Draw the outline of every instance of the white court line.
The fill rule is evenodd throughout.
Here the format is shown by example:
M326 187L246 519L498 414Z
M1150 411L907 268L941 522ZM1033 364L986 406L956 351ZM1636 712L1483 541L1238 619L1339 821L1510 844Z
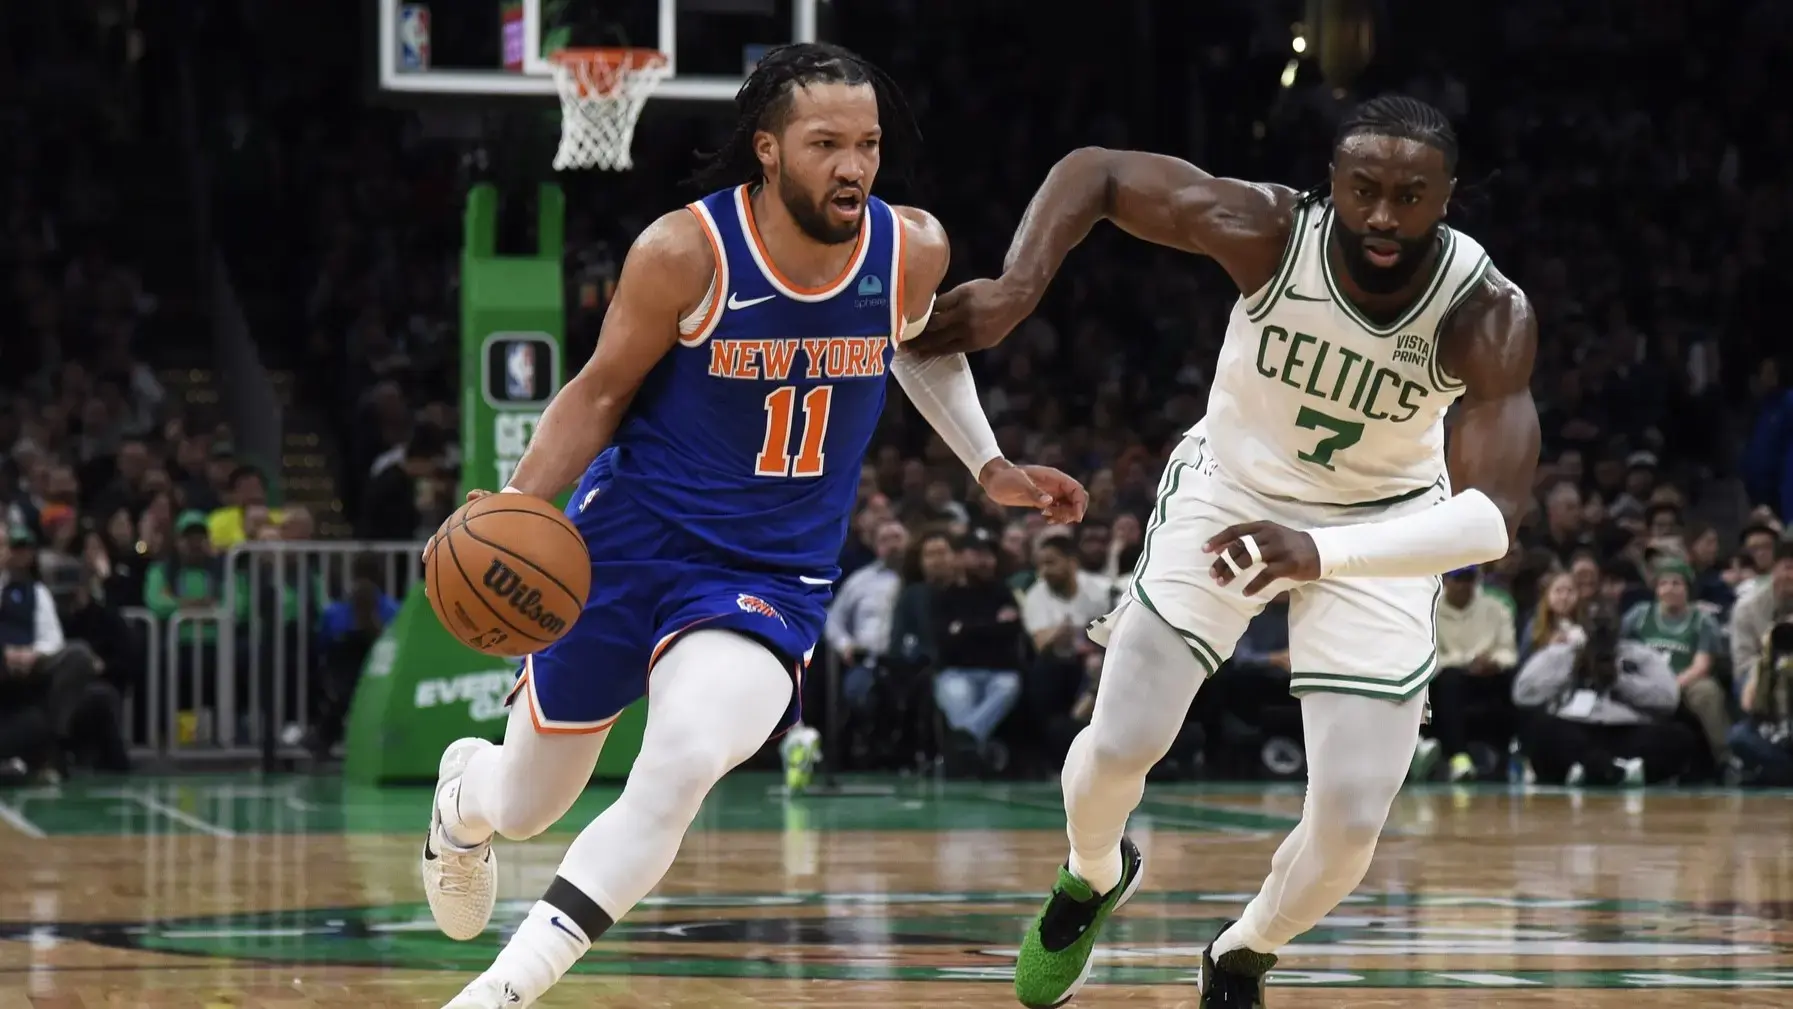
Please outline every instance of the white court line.
M0 802L0 822L5 822L27 837L41 839L46 837L45 832L27 818L16 808L4 802Z
M137 803L144 808L190 828L219 838L234 838L238 836L235 831L201 819L143 793L129 790L93 794L107 797L120 798Z

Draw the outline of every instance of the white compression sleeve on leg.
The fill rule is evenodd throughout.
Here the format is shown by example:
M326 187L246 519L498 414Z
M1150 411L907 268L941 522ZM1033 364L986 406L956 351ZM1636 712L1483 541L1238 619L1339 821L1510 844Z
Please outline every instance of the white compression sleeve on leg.
M961 354L925 359L914 353L899 349L893 358L891 369L899 384L918 411L974 476L980 475L984 466L1001 455L994 432L979 400L975 383L965 356Z
M1320 558L1321 577L1342 576L1413 577L1442 574L1469 565L1500 559L1508 552L1509 539L1506 521L1498 506L1481 491L1472 488L1422 512L1362 524L1308 529Z
M1353 891L1366 874L1391 805L1407 776L1426 700L1424 691L1400 703L1374 697L1318 692L1306 694L1301 700L1309 779L1301 820L1273 855L1270 874L1237 921L1215 942L1215 956L1242 947L1270 954L1317 924Z
M759 643L726 630L699 630L687 634L670 647L651 672L649 713L641 747L621 796L580 832L567 851L556 875L591 900L613 923L656 886L673 863L684 836L710 789L726 772L754 754L776 728L790 701L793 683L785 663ZM544 901L538 903L488 971L531 1000L539 997L585 953L593 936L572 932L563 913Z
M709 790L729 770L753 755L776 729L790 702L794 681L784 661L755 640L724 630L697 630L676 641L651 671L649 711L642 744L621 797L573 840L559 872L615 919L624 914L656 885L672 863L684 835Z
M1134 602L1121 613L1108 643L1091 722L1074 739L1061 774L1071 852L1067 867L1099 893L1105 893L1120 880L1122 869L1119 845L1128 817L1142 798L1146 773L1169 752L1205 674L1180 635L1155 613Z
M515 841L535 837L559 820L587 786L609 730L580 734L542 734L535 729L530 712L531 699L525 692L514 701L508 718L503 745L479 751L471 759L461 777L442 797L444 827L455 842L467 845L480 843L495 833Z

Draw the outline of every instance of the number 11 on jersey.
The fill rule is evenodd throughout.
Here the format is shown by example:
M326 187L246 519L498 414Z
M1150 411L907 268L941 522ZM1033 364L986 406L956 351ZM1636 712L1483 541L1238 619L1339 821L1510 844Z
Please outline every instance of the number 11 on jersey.
M756 476L802 478L817 477L823 473L825 458L823 450L832 396L832 386L816 386L803 396L804 427L798 455L793 459L788 452L794 418L797 388L793 386L780 386L765 398L767 426L762 449L756 460Z

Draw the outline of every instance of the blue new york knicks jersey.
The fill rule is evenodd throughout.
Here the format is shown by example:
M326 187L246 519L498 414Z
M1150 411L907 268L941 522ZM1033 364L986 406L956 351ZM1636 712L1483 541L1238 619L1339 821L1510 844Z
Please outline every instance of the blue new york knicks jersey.
M539 730L553 732L597 731L646 691L650 667L681 635L698 628L728 630L758 639L800 674L820 636L859 481L859 468L884 404L887 374L901 322L901 222L885 202L868 198L858 239L843 274L823 287L805 290L779 275L756 231L747 187L715 193L688 208L701 224L718 264L707 308L646 378L609 448L590 465L567 509L592 554L592 589L585 609L564 638L527 659L518 687Z
M692 207L717 249L718 271L708 317L651 371L615 439L613 470L642 504L676 523L719 559L817 575L834 571L857 492L860 464L885 402L886 375L897 333L899 221L887 203L869 198L859 236L845 272L827 286L806 290L779 276L756 232L747 187L712 194Z

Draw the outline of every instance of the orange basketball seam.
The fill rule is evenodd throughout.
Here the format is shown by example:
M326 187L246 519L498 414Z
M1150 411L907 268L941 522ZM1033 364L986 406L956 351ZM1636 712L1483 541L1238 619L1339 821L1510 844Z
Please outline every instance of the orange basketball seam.
M572 590L544 568L510 548L483 537L473 530L469 524L463 527L468 537L479 543L502 553L533 569L558 588L582 608L585 602ZM482 513L481 517L488 513Z
M502 624L522 637L545 644L551 644L558 639L544 638L524 631L512 624L485 599L480 589L474 583L459 560L457 551L451 533L445 541L457 570L461 575L471 594L475 598ZM465 520L460 526L465 529Z
M490 515L514 513L532 515L552 519L550 513L528 508L494 508L468 514L461 521L458 527L463 527L474 518ZM553 522L554 525L572 536L581 550L587 550L585 542L569 520L565 520L565 515L556 510L551 514L563 518L564 522Z

